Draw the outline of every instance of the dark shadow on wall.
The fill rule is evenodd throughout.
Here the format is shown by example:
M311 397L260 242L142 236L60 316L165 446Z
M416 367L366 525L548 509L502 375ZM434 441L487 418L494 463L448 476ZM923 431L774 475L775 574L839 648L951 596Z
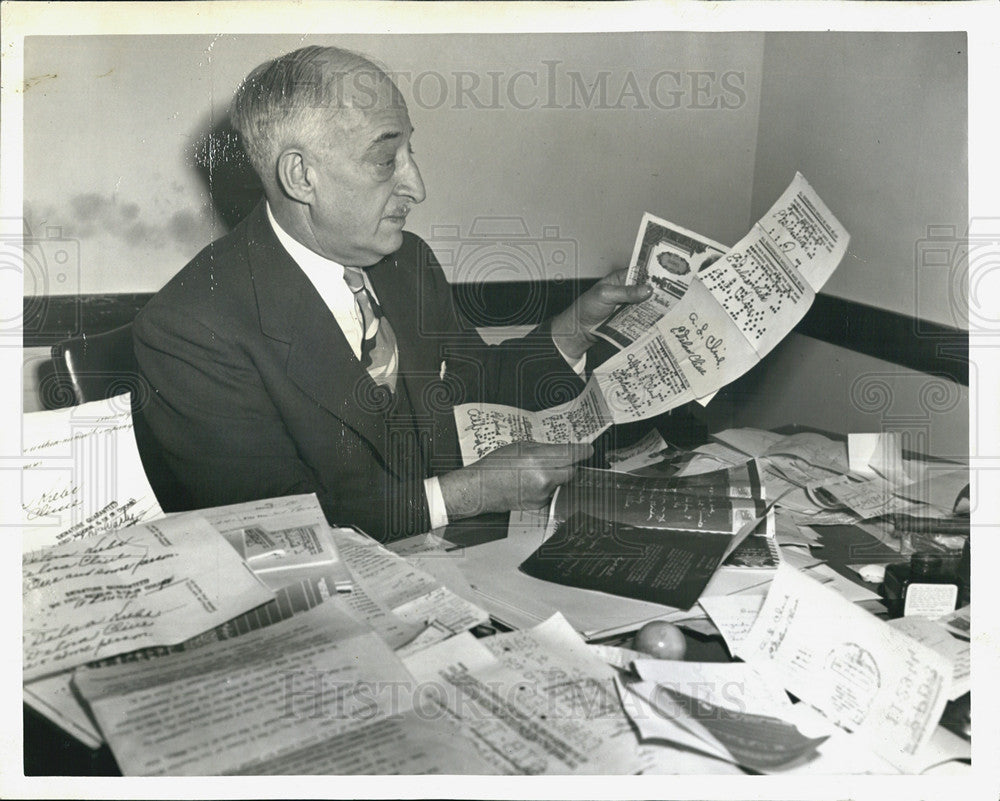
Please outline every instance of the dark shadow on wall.
M197 143L194 158L194 165L210 196L219 219L230 230L251 211L263 195L263 187L239 141L239 136L227 120L217 124L205 133Z

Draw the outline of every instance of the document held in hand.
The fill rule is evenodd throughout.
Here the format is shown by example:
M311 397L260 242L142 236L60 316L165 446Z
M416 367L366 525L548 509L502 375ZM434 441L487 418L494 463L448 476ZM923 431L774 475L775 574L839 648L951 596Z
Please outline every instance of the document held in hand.
M713 259L711 240L688 237L706 253L697 273L673 287L669 304L661 303L652 316L639 314L620 326L606 326L602 334L625 347L598 367L580 396L566 403L537 413L495 404L461 404L454 410L464 464L472 463L498 447L523 440L553 443L590 442L611 425L651 418L690 401L708 397L749 370L783 339L807 312L815 296L843 258L850 237L801 174L797 174L788 188L752 230L723 256ZM637 320L652 320L650 327L641 334L635 329ZM669 265L667 244L650 244L653 253L662 250ZM650 230L646 217L642 230Z

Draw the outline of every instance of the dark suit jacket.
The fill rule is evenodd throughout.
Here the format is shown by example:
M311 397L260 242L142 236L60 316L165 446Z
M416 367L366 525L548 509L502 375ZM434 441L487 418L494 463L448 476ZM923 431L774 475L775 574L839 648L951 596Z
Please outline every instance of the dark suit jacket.
M484 400L537 409L568 399L582 385L553 346L545 326L523 339L491 349L455 315L450 288L432 252L420 238L406 232L401 250L374 265L368 273L385 314L397 333L400 374L394 399L380 391L356 359L339 326L308 279L277 241L262 203L228 235L206 248L166 285L137 316L134 327L135 352L141 371L152 387L150 402L142 411L171 468L197 508L289 494L316 492L331 524L353 524L382 539L418 533L430 528L423 479L460 466L452 408L456 403Z

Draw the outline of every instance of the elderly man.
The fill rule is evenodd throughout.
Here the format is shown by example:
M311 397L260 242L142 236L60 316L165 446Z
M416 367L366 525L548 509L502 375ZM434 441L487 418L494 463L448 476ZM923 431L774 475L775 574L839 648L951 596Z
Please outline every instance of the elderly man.
M264 187L266 199L228 235L207 247L151 300L134 323L135 356L153 391L144 414L172 470L197 508L293 493L316 492L330 523L355 525L381 539L405 536L479 513L541 506L591 448L520 443L499 449L471 466L460 466L452 408L457 403L482 400L537 408L541 387L578 382L592 327L622 303L644 299L648 289L622 286L620 272L602 280L565 311L521 340L489 348L455 315L449 287L432 252L421 239L403 230L408 212L426 196L410 144L412 129L403 97L384 71L359 55L334 48L307 47L261 65L240 85L230 115Z

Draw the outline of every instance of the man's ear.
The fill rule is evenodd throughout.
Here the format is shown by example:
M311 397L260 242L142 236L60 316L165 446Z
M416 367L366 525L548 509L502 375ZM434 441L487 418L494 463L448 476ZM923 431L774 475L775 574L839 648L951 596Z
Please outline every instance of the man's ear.
M307 166L305 155L299 148L289 147L279 154L276 166L276 178L281 189L286 195L295 200L307 204L312 202L315 191L312 170Z

